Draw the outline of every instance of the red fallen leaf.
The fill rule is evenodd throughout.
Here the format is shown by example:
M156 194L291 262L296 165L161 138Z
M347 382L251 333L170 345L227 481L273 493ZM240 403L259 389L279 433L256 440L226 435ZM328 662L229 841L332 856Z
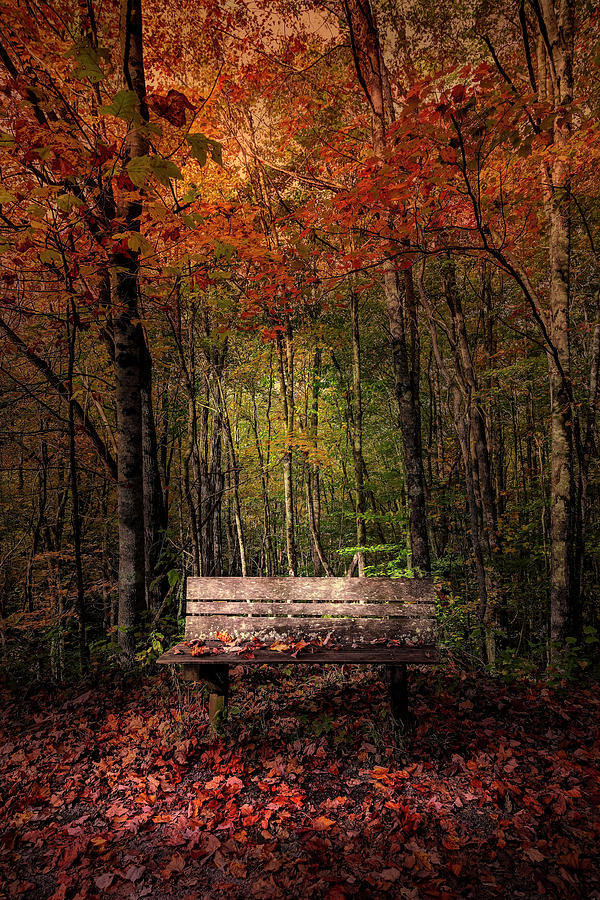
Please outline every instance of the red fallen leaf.
M227 631L219 631L216 635L216 639L224 643L232 643L233 639Z
M233 860L229 865L229 869L232 876L237 878L246 879L247 875L247 869L245 864L239 860Z
M394 882L399 879L401 874L399 870L394 867L383 869L379 874L382 879L386 880L384 881Z
M224 778L222 775L217 775L203 786L208 790L214 790L218 788L222 785Z
M206 838L202 847L202 851L205 855L201 861L203 862L209 859L220 847L221 843L217 837L213 834L209 834Z
M145 870L145 866L140 866L130 865L125 873L125 878L133 883L134 883L144 874Z
M455 851L460 849L460 845L459 841L457 837L453 835L446 835L442 840L442 844L444 848L451 851Z
M344 888L340 885L336 885L330 888L326 896L327 900L346 900L347 894Z
M173 855L170 861L161 873L163 877L168 879L172 875L181 873L185 867L186 863L185 858L180 853L176 852Z
M533 862L541 863L546 859L537 849L532 847L525 851L526 856Z
M114 873L103 873L103 874L94 878L94 882L98 890L105 890L110 887L114 879Z
M226 786L232 790L230 791L241 790L243 787L243 781L239 778L235 776L230 776L226 782Z
M68 888L69 888L69 884L65 883L61 883L57 889L51 896L48 900L65 900Z

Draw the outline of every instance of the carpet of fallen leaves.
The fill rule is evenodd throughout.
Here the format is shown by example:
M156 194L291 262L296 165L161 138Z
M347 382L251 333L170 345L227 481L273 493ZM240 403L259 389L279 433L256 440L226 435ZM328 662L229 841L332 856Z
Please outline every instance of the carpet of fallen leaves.
M503 684L488 678L430 670L412 676L411 697L416 723L410 739L397 732L390 721L381 669L309 666L305 668L234 670L230 720L225 736L210 738L203 688L182 686L169 674L132 682L104 683L86 692L38 690L19 700L5 693L0 714L0 896L32 898L291 898L437 898L600 897L600 697L595 687L554 690L543 684Z

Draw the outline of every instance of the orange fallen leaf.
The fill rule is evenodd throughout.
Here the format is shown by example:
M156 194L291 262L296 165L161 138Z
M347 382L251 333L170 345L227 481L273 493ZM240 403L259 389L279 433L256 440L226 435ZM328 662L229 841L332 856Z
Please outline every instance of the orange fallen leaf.
M321 831L328 830L331 826L335 824L335 821L331 819L324 816L320 816L311 821L311 827L317 831Z

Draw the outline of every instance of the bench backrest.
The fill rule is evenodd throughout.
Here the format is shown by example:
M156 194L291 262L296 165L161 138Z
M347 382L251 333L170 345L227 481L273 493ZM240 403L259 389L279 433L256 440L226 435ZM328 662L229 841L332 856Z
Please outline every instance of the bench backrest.
M280 577L188 577L187 583L185 640L215 640L218 633L226 633L236 642L248 641L255 637L264 643L289 638L325 637L331 633L333 642L348 645L365 645L380 639L397 641L405 645L435 646L435 588L431 579Z

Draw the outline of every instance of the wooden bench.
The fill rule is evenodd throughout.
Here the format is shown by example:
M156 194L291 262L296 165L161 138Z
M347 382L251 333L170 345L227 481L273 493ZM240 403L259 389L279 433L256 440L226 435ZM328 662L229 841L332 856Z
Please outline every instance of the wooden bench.
M357 663L386 665L388 671L392 714L396 720L406 720L408 711L407 664L433 664L436 660L435 588L431 579L340 578L320 577L188 577L187 582L185 640L162 655L157 663L183 665L183 675L189 681L204 680L209 686L209 715L211 726L216 729L226 717L230 666L332 663L339 664ZM245 646L255 639L259 641L245 656L228 648ZM318 642L297 650L297 641ZM218 656L207 652L214 647L220 648ZM194 655L201 647L203 655ZM288 641L289 649L281 650Z

